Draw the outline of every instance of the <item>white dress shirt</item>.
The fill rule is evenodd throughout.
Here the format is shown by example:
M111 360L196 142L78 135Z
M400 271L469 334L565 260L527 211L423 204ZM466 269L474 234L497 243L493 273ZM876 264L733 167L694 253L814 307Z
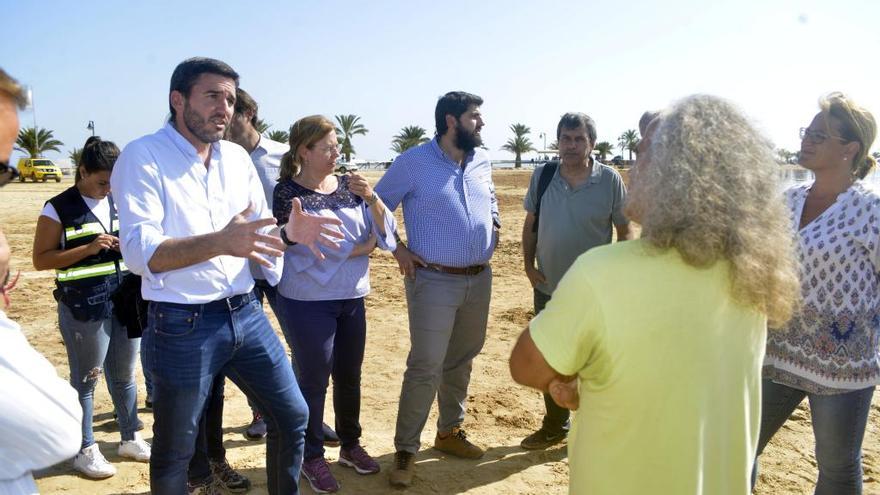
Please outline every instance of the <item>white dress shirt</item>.
M79 451L82 440L82 409L76 392L66 381L59 377L51 363L29 345L17 324L10 320L0 310L0 412L0 495L28 495L38 493L31 471L45 468L72 457Z
M250 156L261 182L269 210L271 211L273 206L273 194L280 175L280 164L283 154L289 150L289 145L271 140L260 135L260 140Z
M271 140L261 135L257 145L251 153L250 157L261 182L266 199L269 211L272 211L274 189L278 182L280 174L280 164L283 154L289 150L289 145ZM265 279L259 264L252 261L249 263L251 275L256 279Z
M159 273L151 272L147 263L165 240L206 234L222 230L234 216L252 205L254 212L250 219L272 218L271 210L267 208L262 186L249 156L243 148L231 142L221 141L211 144L210 164L206 167L193 146L169 123L154 134L142 137L128 144L116 162L110 179L120 221L120 245L124 260L131 271L143 276L142 295L146 300L191 304L202 304L251 291L254 284L246 258L223 255L186 267ZM268 258L274 267L262 269L270 284L277 285L282 269L282 258Z

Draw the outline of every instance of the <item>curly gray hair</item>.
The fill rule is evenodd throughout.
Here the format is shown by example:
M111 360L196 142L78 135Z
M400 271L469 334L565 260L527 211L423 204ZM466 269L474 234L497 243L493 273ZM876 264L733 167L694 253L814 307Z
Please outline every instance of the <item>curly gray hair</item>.
M687 264L704 268L724 259L730 263L731 289L734 299L767 315L772 325L780 325L789 319L799 300L799 288L788 212L781 197L772 144L757 131L734 105L715 96L695 95L684 98L660 113L657 121L651 123L646 143L632 176L626 210L628 215L642 226L642 238L659 249L675 248Z

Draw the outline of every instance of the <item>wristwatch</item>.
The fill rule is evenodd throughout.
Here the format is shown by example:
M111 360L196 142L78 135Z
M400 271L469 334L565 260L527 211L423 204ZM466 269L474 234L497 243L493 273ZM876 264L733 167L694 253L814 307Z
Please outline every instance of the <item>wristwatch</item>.
M295 242L290 240L287 235L285 227L286 227L286 224L280 226L280 237L283 242L288 246L292 246L298 243Z

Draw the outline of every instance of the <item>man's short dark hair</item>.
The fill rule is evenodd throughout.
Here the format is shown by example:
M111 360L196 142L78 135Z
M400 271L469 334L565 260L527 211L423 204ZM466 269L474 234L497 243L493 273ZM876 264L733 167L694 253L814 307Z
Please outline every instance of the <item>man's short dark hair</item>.
M586 130L591 145L595 145L597 137L596 125L593 119L584 113L578 112L568 112L561 117L557 127L557 142L560 137L563 128L570 130L582 127Z
M241 115L249 111L253 113L250 123L256 128L258 119L258 105L254 99L244 90L240 88L236 88L236 101L234 107L234 112Z
M446 115L451 115L458 119L473 105L480 106L483 104L483 99L476 95L461 91L454 91L447 93L438 100L435 111L436 136L443 136L448 131L448 127L446 123Z
M213 74L233 79L237 89L239 82L239 75L227 64L219 60L205 57L193 57L182 62L176 67L171 77L169 96L169 105L172 121L176 118L176 113L170 101L170 92L177 91L181 93L186 97L189 97L193 86L201 75L206 73Z
M10 76L0 67L0 97L4 97L9 99L20 109L24 109L27 103L27 97L26 93L16 80Z

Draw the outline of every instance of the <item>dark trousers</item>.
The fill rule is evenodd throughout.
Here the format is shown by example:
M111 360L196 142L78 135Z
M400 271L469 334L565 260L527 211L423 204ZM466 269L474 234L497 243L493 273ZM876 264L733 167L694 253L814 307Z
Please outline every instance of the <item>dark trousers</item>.
M199 484L211 477L210 465L208 461L221 462L225 460L226 452L223 442L222 420L224 405L225 375L218 375L214 380L210 394L207 400L205 410L200 418L198 435L196 441L196 450L190 461L188 471L188 480L194 484Z
M333 402L336 420L336 429L343 449L358 445L361 434L359 419L361 394L360 387L366 335L365 307L363 298L321 301L303 301L288 299L279 294L277 298L279 311L284 315L285 324L283 328L292 347L299 370L298 381L309 410L309 419L306 431L304 459L308 460L324 456L323 418L327 387L331 376L333 380Z
M551 433L555 433L568 431L570 425L569 423L570 411L556 404L553 400L550 395L545 393L544 398L546 413L543 419L542 429ZM536 315L542 311L550 300L551 296L543 293L533 288L534 296L534 309Z

